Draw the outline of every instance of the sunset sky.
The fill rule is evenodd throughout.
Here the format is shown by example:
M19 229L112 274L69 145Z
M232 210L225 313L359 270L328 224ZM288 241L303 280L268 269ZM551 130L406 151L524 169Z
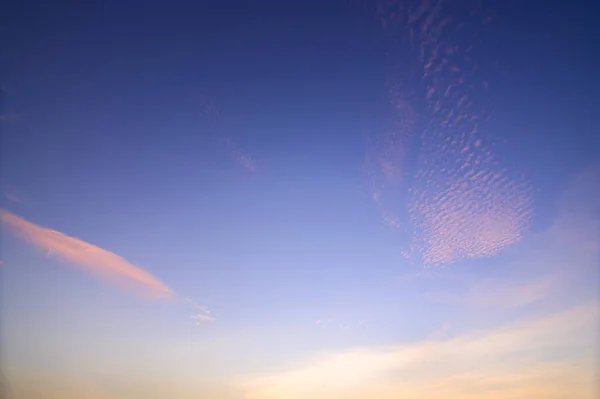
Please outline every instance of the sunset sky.
M13 2L0 17L0 158L1 290L0 361L9 399L332 399L422 398L426 399L597 398L600 324L600 119L596 111L600 64L594 54L600 33L592 11L582 2L463 1L369 0L308 2L214 0L191 2Z

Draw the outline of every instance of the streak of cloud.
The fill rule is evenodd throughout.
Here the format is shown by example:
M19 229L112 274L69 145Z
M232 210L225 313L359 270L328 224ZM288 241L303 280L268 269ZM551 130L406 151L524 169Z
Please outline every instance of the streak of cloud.
M477 307L488 308L492 307L507 308L516 308L536 302L549 296L556 291L559 281L558 275L549 275L521 284L508 284L500 285L495 282L490 280L476 284L471 287L467 296L467 301Z
M13 203L21 205L31 205L33 202L28 199L20 192L12 187L3 180L5 179L0 179L1 193L4 198Z
M2 194L5 198L12 202L17 203L22 203L22 200L17 196L14 193L6 191L3 191Z
M186 301L196 308L199 313L189 317L195 320L197 325L201 325L202 323L215 321L215 318L211 314L211 312L206 306L200 305L188 298L186 298Z
M555 293L559 286L559 275L555 274L551 274L538 278L534 278L529 281L523 282L488 280L473 283L464 294L444 292L429 292L424 295L432 302L448 305L461 305L478 308L512 309L521 307L544 299Z
M320 319L315 322L315 325L323 330L326 330L330 328L333 322L333 320L329 319Z
M353 399L376 397L385 399L401 396L425 398L451 397L460 399L523 397L556 398L566 396L592 399L595 392L593 357L589 350L598 332L598 304L588 303L539 318L521 320L491 329L445 338L431 339L401 346L373 348L359 348L318 355L290 369L266 374L251 375L241 380L240 384L245 390L247 399L286 398L290 399L344 397Z
M255 162L251 156L244 150L228 135L224 132L222 126L214 126L215 130L224 141L227 148L234 159L241 167L253 173L257 171L257 167ZM219 109L212 100L204 98L202 102L202 115L210 120L217 121L221 125L226 121Z
M257 168L251 156L246 153L235 143L228 136L226 139L226 143L232 154L237 163L247 170L251 172L256 172Z
M184 299L201 313L193 317L197 322L214 320L206 306L199 305L188 298L182 298L156 277L144 270L130 263L123 258L109 251L79 239L64 234L54 230L36 225L22 218L7 211L0 209L0 220L5 228L11 233L23 239L38 249L84 269L86 271L125 288L144 297L155 299Z
M2 196L8 200L9 201L16 204L23 205L30 205L31 203L32 202L26 199L20 194L12 190L5 188L3 188L2 192Z
M215 318L211 316L203 314L196 314L198 315L190 316L190 318L195 320L197 325L199 325L205 322L210 322L215 320Z
M64 234L54 230L36 225L18 216L4 210L0 210L0 219L7 230L15 235L20 237L39 249L56 256L72 264L79 266L92 273L115 282L122 283L139 292L144 293L156 298L167 298L173 295L172 290L154 276L140 268L131 264L121 257L111 252L81 240Z

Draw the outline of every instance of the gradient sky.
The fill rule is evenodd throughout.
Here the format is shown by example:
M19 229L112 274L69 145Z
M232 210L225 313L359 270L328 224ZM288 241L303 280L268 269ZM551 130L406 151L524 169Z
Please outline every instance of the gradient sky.
M11 398L109 399L194 398L236 399L365 398L594 398L597 393L598 273L600 250L600 148L597 107L600 67L594 53L599 34L594 13L585 3L498 1L481 8L476 2L378 1L273 2L272 1L104 2L100 5L27 1L10 3L0 19L2 242L2 368Z

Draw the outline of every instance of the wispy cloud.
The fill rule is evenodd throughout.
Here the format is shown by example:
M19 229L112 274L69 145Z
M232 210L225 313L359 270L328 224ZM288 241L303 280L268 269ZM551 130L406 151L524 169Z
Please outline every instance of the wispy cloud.
M331 320L324 320L320 319L315 322L315 325L323 329L327 329L330 324L331 324Z
M202 101L202 114L206 119L218 122L221 126L213 126L215 130L224 140L229 151L237 163L245 169L251 172L257 172L257 167L256 163L250 154L249 154L243 149L227 134L223 131L222 124L226 121L219 108L211 99L203 98Z
M199 313L189 317L195 320L197 325L207 322L211 322L216 319L212 316L211 317L211 312L206 306L200 305L188 298L186 298L186 301L196 308Z
M251 156L244 152L231 138L227 137L226 139L226 143L232 154L237 163L241 166L247 170L251 172L256 172L257 168L255 163Z
M205 322L211 322L215 320L215 318L211 316L204 314L196 314L198 315L191 316L189 317L195 320L197 325L199 325Z
M167 298L173 295L173 291L161 281L146 271L128 262L118 255L94 245L51 229L36 225L18 216L4 210L0 210L0 219L4 227L10 232L24 239L35 247L84 269L89 272L125 286L142 294L157 298Z
M549 275L541 278L530 281L520 284L499 284L492 280L488 280L474 285L470 288L467 298L468 303L478 307L491 307L514 308L526 305L542 299L554 292L559 283L559 277L556 275Z
M22 200L17 196L14 193L4 190L2 193L3 196L10 201L16 203L22 203Z
M438 340L431 339L410 345L374 348L359 348L318 355L302 364L287 370L266 374L249 376L241 381L248 399L286 398L290 399L343 397L348 398L390 398L402 396L425 398L510 398L525 397L552 398L565 397L592 398L596 386L593 381L595 370L592 366L593 356L589 350L594 344L599 322L598 304L592 302L540 318L519 321L501 327Z
M534 278L524 282L507 281L503 281L496 279L488 279L471 283L465 293L443 292L427 292L425 295L430 301L438 303L443 303L447 305L463 305L478 308L512 309L527 305L543 299L554 293L560 283L560 276L556 274L550 274L539 278Z
M221 118L221 113L219 109L214 103L211 99L203 98L202 101L203 105L202 106L202 115L206 117L207 118L212 118L220 120Z
M32 201L26 199L24 195L8 185L3 179L0 179L1 193L4 198L13 203L21 205L30 205Z

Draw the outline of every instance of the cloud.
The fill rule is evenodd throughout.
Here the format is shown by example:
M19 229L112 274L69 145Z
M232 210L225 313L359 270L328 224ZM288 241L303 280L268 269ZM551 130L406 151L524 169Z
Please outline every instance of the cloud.
M8 231L25 240L37 248L82 268L89 272L125 286L141 294L157 298L167 298L172 296L173 292L165 284L149 273L138 267L131 264L116 254L76 238L68 236L57 231L39 226L9 212L0 209L0 219L3 225Z
M203 103L202 108L202 115L203 115L208 118L215 118L219 120L222 119L220 110L219 109L216 105L211 99L203 98L202 103Z
M525 178L502 163L495 149L497 138L484 128L489 115L482 99L487 85L483 68L478 68L485 63L469 49L479 45L478 31L484 18L476 13L468 17L437 2L391 2L377 2L377 14L385 28L397 29L397 35L406 39L394 44L398 59L389 76L389 103L395 114L390 122L367 149L367 163L373 188L373 198L386 224L397 228L401 226L410 237L410 244L403 254L411 263L417 261L426 266L444 266L460 260L494 256L520 241L529 228L532 210L532 190ZM459 31L466 25L470 27L459 34L451 34Z
M315 322L316 327L317 326L319 326L325 330L332 321L330 320L326 320L320 319Z
M540 300L548 296L554 292L559 283L557 275L549 275L538 279L534 279L521 284L508 283L504 284L499 284L493 280L487 280L483 282L475 284L471 287L467 296L467 302L477 307L517 308Z
M195 307L200 313L197 314L193 316L189 316L193 319L196 320L196 324L199 325L205 322L211 322L215 320L215 318L211 316L211 312L206 306L200 305L199 305L187 297L186 300L187 301Z
M496 279L488 279L471 283L466 292L461 294L448 292L429 292L424 295L433 303L442 303L448 305L462 305L481 308L511 309L527 305L543 299L554 293L560 283L558 274L550 274L539 278L534 278L524 282L504 281Z
M31 205L32 201L26 199L24 195L11 187L2 179L0 179L0 184L2 187L1 192L3 197L9 201L21 205Z
M352 399L377 397L382 399L399 397L440 398L517 398L521 397L554 398L566 397L593 398L595 369L593 364L595 352L589 349L595 345L599 319L599 306L595 303L589 303L536 319L522 320L498 328L465 334L442 340L429 340L407 345L375 348L359 348L318 355L297 366L278 372L248 376L240 381L246 392L246 399L286 398L290 399L343 397Z
M320 319L316 321L315 324L315 325L324 327L324 324L327 322L323 320L321 320Z
M600 195L600 165L592 164L577 174L559 199L559 211L555 220L549 228L530 237L511 253L513 260L503 266L508 276L501 278L478 279L476 275L466 276L467 288L459 292L429 292L424 295L431 301L439 303L485 308L506 309L516 308L549 298L568 290L575 290L582 280L597 278L600 254L600 205L597 200Z
M6 190L5 189L2 193L5 198L12 202L17 203L22 203L22 200L15 194Z
M196 320L196 324L199 325L203 323L204 322L211 322L215 320L215 318L211 316L203 314L198 314L194 316L191 316L189 317L195 320Z
M228 135L223 131L222 127L216 127L216 132L225 142L226 146L237 163L245 169L251 172L257 172L257 166L253 158L245 151ZM206 117L207 119L217 121L222 125L226 120L223 116L217 105L210 99L203 96L202 103L202 115Z
M226 139L226 143L232 154L237 163L241 166L247 170L251 172L256 172L257 168L255 163L251 156L246 153L235 143L228 136Z
M200 305L195 306L201 311L205 313L210 313L210 311L207 307Z
M185 298L185 301L192 305L193 307L197 309L200 313L189 317L196 320L196 324L199 325L205 322L211 322L215 320L215 317L210 316L211 312L206 306L200 305L196 303L196 302L189 298Z

